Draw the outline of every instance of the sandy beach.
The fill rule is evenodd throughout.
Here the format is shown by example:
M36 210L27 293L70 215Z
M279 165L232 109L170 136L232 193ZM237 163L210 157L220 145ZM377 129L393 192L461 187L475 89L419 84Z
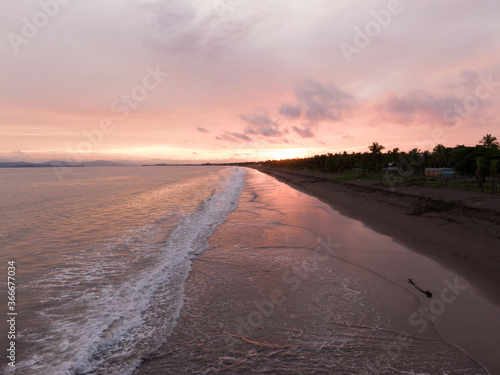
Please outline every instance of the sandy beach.
M451 288L457 294L446 303L446 311L435 311L425 296L408 283L407 277L412 276L423 286L432 290L437 300L450 285L467 285L456 273L447 271L437 263L410 251L387 235L379 234L358 221L347 218L310 195L303 194L258 172L249 171L249 176L237 210L228 215L209 240L210 248L192 260L192 267L184 287L184 304L176 326L164 345L144 360L134 375L165 373L186 374L394 374L404 372L462 374L488 374L481 361L493 375L500 370L495 364L499 352L495 317L499 310L485 302L468 286L463 291ZM279 174L304 185L319 186L312 178L290 174ZM428 315L418 314L422 309L432 312Z
M271 175L295 188L320 199L345 215L361 221L378 232L383 233L419 252L436 260L446 267L466 277L474 284L490 299L500 305L500 195L447 188L405 187L385 188L374 186L372 181L332 182L334 176L304 172L261 168L260 171Z

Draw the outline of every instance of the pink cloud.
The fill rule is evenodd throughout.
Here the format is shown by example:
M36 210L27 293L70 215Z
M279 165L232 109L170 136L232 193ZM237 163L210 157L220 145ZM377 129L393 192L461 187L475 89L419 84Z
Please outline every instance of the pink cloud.
M446 111L461 103L459 99L452 95L444 96L434 95L426 91L421 91L415 91L402 95L391 92L387 94L383 100L375 106L376 111L382 120L406 125L417 124L444 124L444 115Z

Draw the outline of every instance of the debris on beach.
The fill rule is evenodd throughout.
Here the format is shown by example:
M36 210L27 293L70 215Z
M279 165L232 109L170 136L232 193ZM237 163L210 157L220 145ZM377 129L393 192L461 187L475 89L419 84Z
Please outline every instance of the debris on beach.
M429 298L432 298L432 293L430 291L419 288L413 280L413 278L409 278L408 281L411 284L418 290L424 294Z

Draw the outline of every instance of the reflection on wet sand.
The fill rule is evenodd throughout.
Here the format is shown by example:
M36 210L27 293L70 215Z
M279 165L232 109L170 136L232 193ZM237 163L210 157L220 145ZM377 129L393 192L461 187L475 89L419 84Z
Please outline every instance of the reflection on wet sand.
M210 239L210 249L194 259L191 273L185 286L184 306L174 332L163 347L144 361L137 374L171 373L182 374L211 374L284 373L288 374L403 373L407 372L461 374L487 374L486 370L474 359L440 337L427 319L425 329L408 318L419 308L421 302L404 284L388 280L364 266L342 259L339 255L355 242L362 245L367 237L353 236L350 221L343 227L337 216L332 220L338 225L328 238L322 225L332 224L331 213L323 207L314 207L297 192L283 185L267 190L265 178L255 172L249 178L238 207L214 233ZM372 239L380 240L375 233Z

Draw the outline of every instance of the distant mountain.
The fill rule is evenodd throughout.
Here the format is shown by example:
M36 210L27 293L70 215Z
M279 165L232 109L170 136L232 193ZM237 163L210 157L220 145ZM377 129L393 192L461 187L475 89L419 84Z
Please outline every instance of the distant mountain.
M20 162L0 162L0 168L23 168L44 167L51 167L51 165L47 163L40 163ZM59 165L62 166L66 164L60 163Z
M55 160L50 161L42 163L18 162L0 162L0 168L23 168L46 167L81 167L114 166L123 166L125 165L117 162L102 160L88 162L76 163L71 163Z
M83 163L74 163L62 161L55 160L51 160L51 161L41 163L40 162L38 166L47 167L82 167L84 166Z
M117 162L102 160L96 160L98 161L85 162L81 163L85 166L125 166L124 164Z

